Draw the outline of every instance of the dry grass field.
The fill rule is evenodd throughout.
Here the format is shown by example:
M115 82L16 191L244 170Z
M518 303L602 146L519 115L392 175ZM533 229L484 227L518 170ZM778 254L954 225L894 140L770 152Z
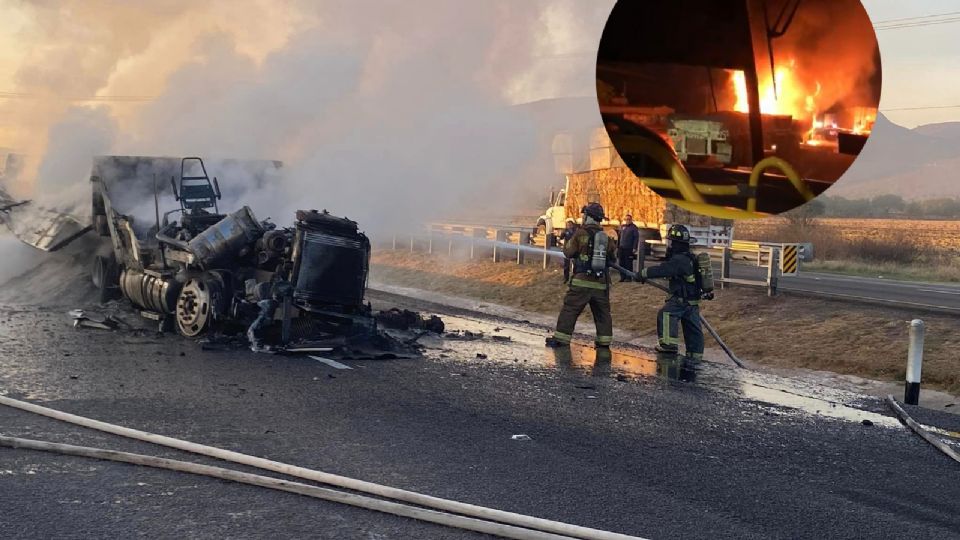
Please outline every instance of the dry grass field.
M934 221L916 220L822 218L813 220L811 228L822 228L831 230L840 238L848 240L867 239L890 242L896 242L907 238L921 248L945 251L960 255L960 221ZM736 236L743 239L759 239L764 236L780 233L785 229L791 228L790 222L783 218L771 218L762 220L748 221L737 221L736 226Z
M960 281L960 221L933 221L915 220L822 218L801 226L782 217L755 221L740 221L736 223L735 235L738 239L786 242L810 242L814 244L815 262L806 266L808 270L829 271L860 275L883 275L887 277L928 281Z

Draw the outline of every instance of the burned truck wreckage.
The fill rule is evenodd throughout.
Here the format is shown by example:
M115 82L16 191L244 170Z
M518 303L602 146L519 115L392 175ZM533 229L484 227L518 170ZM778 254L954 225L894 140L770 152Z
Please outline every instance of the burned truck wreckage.
M138 309L143 317L157 322L160 330L174 330L189 338L221 334L241 335L245 332L253 350L275 350L334 339L371 338L376 332L375 320L364 300L371 244L355 222L314 210L297 212L293 227L279 227L269 220L259 221L247 205L229 214L221 212L218 202L223 198L217 178L211 179L201 158L184 158L179 161L179 175L170 175L168 184L157 179L157 158L96 158L92 177L92 228L101 236L110 238L111 252L95 256L91 275L102 302L122 295ZM120 204L136 199L142 212L145 192L152 194L152 219L120 212ZM180 206L161 212L161 197L172 198ZM144 159L150 159L152 173L145 179L141 169Z
M263 196L281 181L281 162L262 160L204 160L198 157L101 156L93 158L90 176L91 204L49 196L27 201L11 196L19 180L9 162L0 172L0 222L20 241L45 253L64 251L47 263L14 279L40 287L41 276L53 276L56 283L53 295L63 293L81 303L96 302L109 311L131 307L142 317L136 326L115 316L75 309L70 311L74 327L144 331L150 328L201 340L205 348L219 349L247 345L257 352L320 353L354 359L379 359L413 355L421 348L416 341L426 333L443 333L440 318L421 319L419 314L404 312L400 324L396 308L376 314L365 300L372 244L356 222L318 210L297 210L292 226L279 226L270 219L261 220L239 201ZM90 285L76 286L76 266L92 259L91 275L97 298L89 298ZM217 177L207 173L208 169L228 179L222 192ZM221 202L239 209L228 212L221 209Z

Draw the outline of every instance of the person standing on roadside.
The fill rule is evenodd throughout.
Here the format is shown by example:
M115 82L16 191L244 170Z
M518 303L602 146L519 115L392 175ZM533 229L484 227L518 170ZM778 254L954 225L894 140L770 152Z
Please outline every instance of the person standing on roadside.
M640 232L637 226L633 222L632 215L628 214L624 217L619 233L618 254L617 259L622 267L632 271L639 247L640 241ZM630 277L626 274L620 271L621 277L620 282L630 281Z

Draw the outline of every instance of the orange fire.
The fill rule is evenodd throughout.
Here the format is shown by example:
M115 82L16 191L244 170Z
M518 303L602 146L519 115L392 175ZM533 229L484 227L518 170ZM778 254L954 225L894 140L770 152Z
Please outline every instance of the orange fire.
M817 111L817 98L820 92L820 82L815 83L815 88L807 88L798 78L796 72L796 61L792 59L788 62L776 67L774 78L776 85L770 77L760 82L760 108L762 114L773 115L785 115L792 116L797 119L812 117ZM743 71L732 71L736 100L734 110L744 113L749 112L749 107L745 75Z
M853 132L858 134L871 133L877 119L877 110L872 108L863 107L859 107L854 110L854 123Z

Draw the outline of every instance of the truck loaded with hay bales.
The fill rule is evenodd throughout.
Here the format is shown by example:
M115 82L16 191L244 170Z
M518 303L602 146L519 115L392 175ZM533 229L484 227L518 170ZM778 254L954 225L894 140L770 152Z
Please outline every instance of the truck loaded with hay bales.
M537 222L537 236L544 235L549 246L553 245L558 234L564 229L567 218L579 223L581 219L581 209L590 202L598 202L603 205L607 218L603 224L605 228L616 229L625 215L632 215L635 223L641 230L645 239L657 241L664 237L667 228L673 224L683 224L689 228L697 246L706 247L729 246L733 235L733 221L708 217L685 210L667 201L641 182L626 166L619 164L613 167L567 174L565 189L550 192L550 205Z

